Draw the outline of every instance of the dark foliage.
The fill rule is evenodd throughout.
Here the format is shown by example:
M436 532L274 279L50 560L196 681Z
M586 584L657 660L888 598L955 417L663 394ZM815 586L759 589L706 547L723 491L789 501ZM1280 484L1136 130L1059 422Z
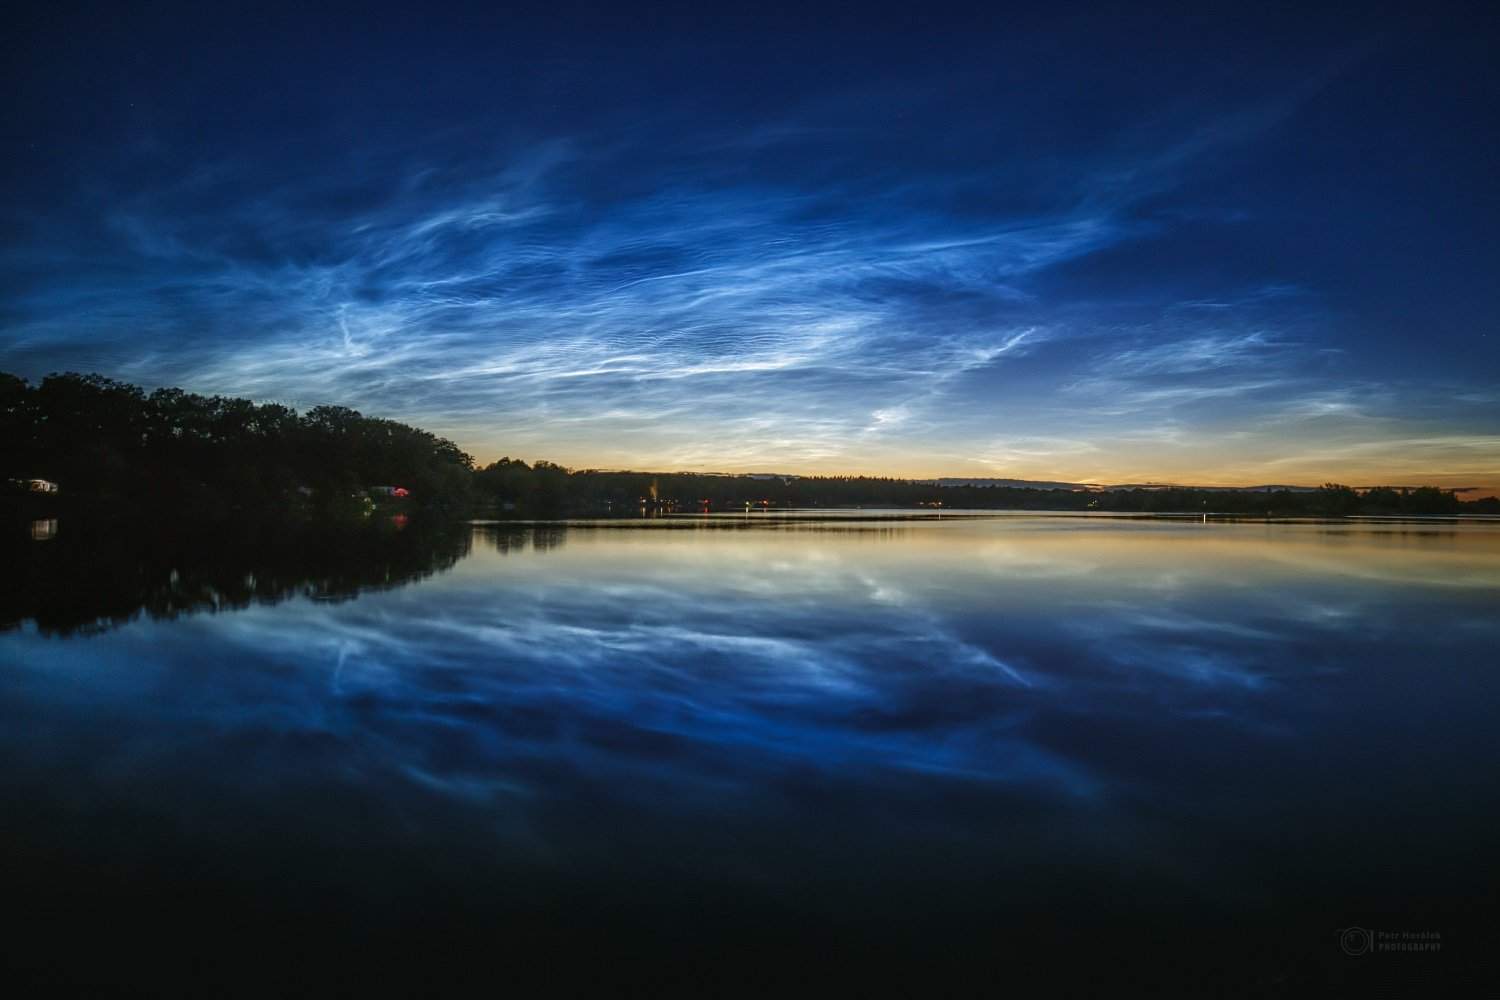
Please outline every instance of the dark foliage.
M1176 488L1080 490L970 485L939 486L908 480L872 477L771 477L584 471L570 472L545 461L532 467L507 457L475 473L476 496L523 515L588 514L633 514L645 509L734 511L752 508L917 507L938 505L947 509L983 509L1233 514L1251 516L1414 515L1500 513L1500 501L1493 499L1461 503L1453 492L1430 487L1360 491L1332 483L1315 490L1244 491Z
M169 387L147 394L138 387L97 375L61 374L48 376L35 388L15 376L0 373L0 471L6 477L42 478L61 484L67 500L83 499L128 506L150 501L204 510L246 508L294 503L328 507L349 506L357 493L371 486L400 486L409 489L414 505L459 506L467 502L473 460L452 442L395 421L367 417L344 407L320 406L303 415L283 405L218 396L206 397Z

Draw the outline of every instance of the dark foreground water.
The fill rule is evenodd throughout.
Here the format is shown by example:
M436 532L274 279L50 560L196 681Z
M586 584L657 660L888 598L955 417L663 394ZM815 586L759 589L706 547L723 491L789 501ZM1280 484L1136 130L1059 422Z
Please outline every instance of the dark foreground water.
M34 524L6 536L0 596L0 778L7 982L41 988L213 993L432 991L449 986L499 993L744 988L933 992L958 980L998 993L1026 977L1117 992L1146 979L1184 988L1290 993L1318 983L1435 985L1467 974L1494 945L1495 835L1499 818L1500 525L1204 523L1005 516L981 519L773 522L745 517L635 524L216 528Z

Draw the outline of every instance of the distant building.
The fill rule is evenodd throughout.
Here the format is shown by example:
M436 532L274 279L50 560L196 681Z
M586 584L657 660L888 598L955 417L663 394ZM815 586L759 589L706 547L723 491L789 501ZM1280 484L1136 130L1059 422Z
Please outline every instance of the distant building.
M36 478L19 478L10 480L11 486L30 493L49 494L60 492L58 484L44 479Z

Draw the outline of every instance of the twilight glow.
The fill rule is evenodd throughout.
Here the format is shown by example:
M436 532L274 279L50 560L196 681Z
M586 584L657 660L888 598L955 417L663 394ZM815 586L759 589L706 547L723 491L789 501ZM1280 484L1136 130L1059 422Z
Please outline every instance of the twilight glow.
M359 19L269 16L251 28L209 9L32 13L7 51L0 264L0 368L35 379L59 369L309 406L337 402L443 433L486 462L504 454L586 467L983 476L1113 482L1436 484L1500 490L1500 368L1495 121L1500 92L1490 41L1455 18L1369 24L1336 14L1046 18L999 9L953 18L864 8L844 16L582 13L551 3L547 15L362 10Z

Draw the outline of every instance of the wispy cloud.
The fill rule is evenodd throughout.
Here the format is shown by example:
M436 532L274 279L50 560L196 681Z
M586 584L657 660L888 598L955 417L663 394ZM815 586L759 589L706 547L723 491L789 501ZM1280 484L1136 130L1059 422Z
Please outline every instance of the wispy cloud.
M1274 133L1327 78L1321 76L1215 115L1189 101L1138 119L1089 149L1051 155L1047 177L989 151L976 131L955 133L971 155L912 174L869 154L889 141L866 93L824 94L742 128L697 126L676 134L669 107L651 125L608 123L497 143L470 130L430 131L425 143L391 139L324 155L311 170L258 153L189 163L170 180L116 193L105 186L2 260L29 275L0 314L0 364L34 376L59 368L99 369L123 378L309 405L332 401L430 426L486 459L508 452L581 464L1003 473L1088 478L1107 472L1100 462L1137 455L1144 475L1180 456L1184 425L1248 428L1371 420L1367 392L1337 365L1359 345L1331 334L1333 318L1311 289L1281 278L1201 282L1168 275L1133 299L1076 277L1195 223L1196 216L1159 206L1203 171ZM934 83L914 106L940 108L948 91ZM1395 432L1407 438L1455 429L1422 426Z

